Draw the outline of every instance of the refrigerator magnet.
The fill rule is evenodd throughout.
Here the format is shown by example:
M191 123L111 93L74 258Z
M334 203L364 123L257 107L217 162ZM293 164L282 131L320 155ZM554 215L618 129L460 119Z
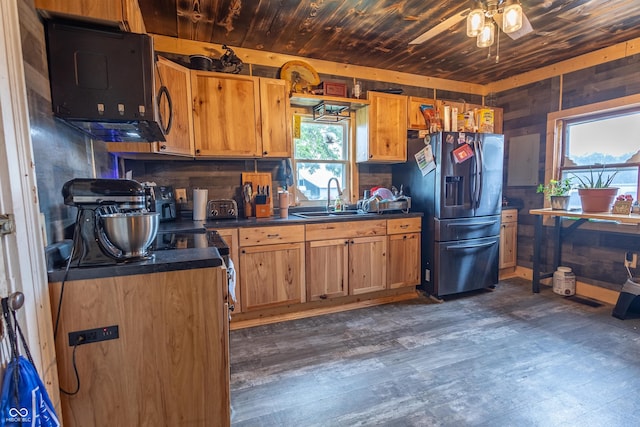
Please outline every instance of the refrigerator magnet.
M474 154L472 148L467 144L463 144L457 148L452 151L453 156L456 163L461 163L471 158Z
M435 161L432 150L431 145L427 145L421 150L417 152L414 156L417 164L423 177L436 168Z

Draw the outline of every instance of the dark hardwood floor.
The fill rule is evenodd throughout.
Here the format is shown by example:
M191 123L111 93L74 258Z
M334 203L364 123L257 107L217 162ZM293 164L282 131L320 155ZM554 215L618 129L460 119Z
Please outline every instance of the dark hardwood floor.
M530 281L511 279L500 283L494 291L485 291L437 304L426 298L234 331L231 335L231 385L234 426L581 426L640 426L640 319L619 320L611 316L612 306L604 304L596 307L556 295L548 286L535 296L530 290Z

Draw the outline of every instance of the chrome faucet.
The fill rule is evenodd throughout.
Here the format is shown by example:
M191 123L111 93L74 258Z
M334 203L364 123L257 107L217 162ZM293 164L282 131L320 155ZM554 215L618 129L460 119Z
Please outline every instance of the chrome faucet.
M338 197L342 197L342 192L338 179L335 177L333 177L329 179L327 186L327 211L331 210L330 209L330 201L331 203L330 196L330 191L331 181L335 181L338 192Z

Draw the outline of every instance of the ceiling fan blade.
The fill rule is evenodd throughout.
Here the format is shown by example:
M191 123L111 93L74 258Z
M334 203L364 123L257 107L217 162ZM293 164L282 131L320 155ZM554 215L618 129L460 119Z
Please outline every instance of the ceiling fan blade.
M507 34L511 39L516 40L534 31L532 26L531 26L530 22L523 12L522 21L522 27L518 30L514 32ZM503 22L502 17L502 13L496 13L493 18L497 25L502 31L502 26Z
M471 9L467 8L459 13L448 18L429 30L424 33L413 40L408 43L410 44L420 44L438 35L447 30L466 18L470 10Z

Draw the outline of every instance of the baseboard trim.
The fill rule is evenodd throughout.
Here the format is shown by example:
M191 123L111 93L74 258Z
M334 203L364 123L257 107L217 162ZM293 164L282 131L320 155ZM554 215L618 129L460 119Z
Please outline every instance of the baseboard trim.
M576 281L576 295L596 300L607 304L616 305L619 296L619 292L605 288L578 281ZM525 279L532 280L533 276L532 269L524 267L518 266L510 277L520 277ZM552 286L551 278L541 281L542 284L548 286Z
M251 319L231 321L230 326L230 330L235 330L285 321L306 318L321 315L340 312L390 303L419 298L421 296L417 290L411 292L387 296L338 305L309 309L287 313L275 314L263 317L255 318Z

